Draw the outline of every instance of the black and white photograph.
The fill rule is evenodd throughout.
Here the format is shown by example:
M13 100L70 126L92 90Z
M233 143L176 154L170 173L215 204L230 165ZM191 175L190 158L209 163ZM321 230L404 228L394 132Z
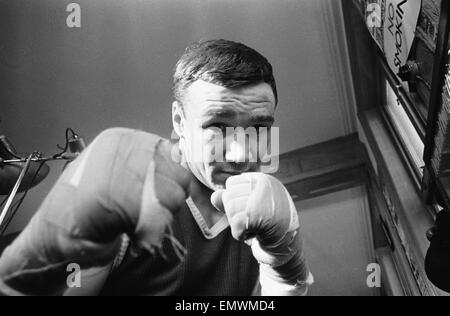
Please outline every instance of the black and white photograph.
M312 296L450 296L450 125L450 2L446 0L0 0L0 296L145 296L170 298L153 302L164 311L204 314L248 311L282 312Z

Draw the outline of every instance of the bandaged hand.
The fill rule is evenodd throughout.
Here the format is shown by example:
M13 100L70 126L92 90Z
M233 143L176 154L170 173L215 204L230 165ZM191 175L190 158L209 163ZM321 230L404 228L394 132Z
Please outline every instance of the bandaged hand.
M235 239L245 241L251 246L253 254L260 264L260 280L264 294L276 295L280 294L288 295L300 292L306 292L305 286L312 282L310 274L305 262L300 234L300 227L296 208L286 188L274 177L260 173L247 173L231 177L227 180L224 190L214 192L211 198L212 205L226 213L231 229L232 234ZM281 289L275 293L271 292L274 287Z
M153 252L162 246L163 239L168 236L173 215L185 202L190 181L190 176L188 172L172 160L169 144L158 137L147 133L125 129L112 129L101 134L93 142L63 173L29 224L11 246L6 249L0 259L0 293L9 294L60 294L66 285L66 268L69 263L79 264L83 270L106 265L114 260L119 250L122 234L128 234L142 249Z

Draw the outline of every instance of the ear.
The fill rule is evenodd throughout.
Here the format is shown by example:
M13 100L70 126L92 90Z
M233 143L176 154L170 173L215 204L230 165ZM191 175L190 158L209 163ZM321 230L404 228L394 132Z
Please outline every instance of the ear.
M177 135L181 138L184 134L184 123L185 119L184 110L181 103L178 101L174 101L172 105L172 121L174 130Z

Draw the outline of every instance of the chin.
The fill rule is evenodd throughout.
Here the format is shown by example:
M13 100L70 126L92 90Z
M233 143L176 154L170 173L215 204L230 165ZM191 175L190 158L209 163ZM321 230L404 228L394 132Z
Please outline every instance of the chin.
M216 173L211 181L211 182L215 190L221 189L225 189L226 180L232 176L231 174L222 173L218 173L217 175Z
M223 179L219 177L215 176L216 177L210 178L210 180L208 182L210 188L215 191L223 189L225 189L225 187L226 179Z
M215 177L209 180L208 183L208 187L214 191L222 190L226 188L225 187L226 179L223 179L219 177L215 176Z
M223 184L214 184L213 186L213 190L216 191L221 190L225 190L226 188L225 183Z

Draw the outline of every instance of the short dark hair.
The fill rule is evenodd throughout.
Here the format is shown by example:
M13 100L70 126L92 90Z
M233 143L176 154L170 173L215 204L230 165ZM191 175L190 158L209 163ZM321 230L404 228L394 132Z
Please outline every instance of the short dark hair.
M245 86L264 82L269 84L273 91L275 98L275 102L278 103L278 95L272 67L266 58L253 49L241 43L220 39L194 43L187 47L184 53L177 63L174 75L174 96L176 100L182 101L183 95L188 87L197 80L202 80L229 88L237 88Z

